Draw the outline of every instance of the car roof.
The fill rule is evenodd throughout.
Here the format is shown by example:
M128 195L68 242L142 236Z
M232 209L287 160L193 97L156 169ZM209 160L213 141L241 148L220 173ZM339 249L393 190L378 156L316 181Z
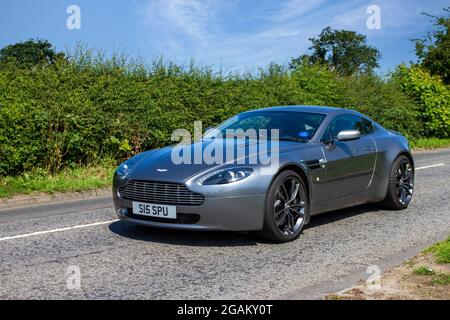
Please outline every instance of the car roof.
M345 110L346 111L350 111L351 113L351 110L333 107L325 106L303 105L291 105L289 106L278 106L263 108L252 110L246 112L253 112L276 111L285 111L304 112L319 113L326 114L330 114L339 113Z
M369 117L355 110L328 106L304 105L290 105L288 106L276 106L250 110L243 113L263 112L270 111L283 111L298 112L302 112L317 113L327 115L332 115L332 116L340 114L351 114L366 118L372 121Z

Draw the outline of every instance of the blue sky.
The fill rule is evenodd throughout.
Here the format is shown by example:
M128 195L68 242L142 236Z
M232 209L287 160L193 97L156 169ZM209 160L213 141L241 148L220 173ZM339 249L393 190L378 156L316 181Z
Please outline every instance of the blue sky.
M193 58L196 63L231 70L243 70L266 65L271 61L286 63L293 57L304 53L310 45L308 38L315 36L325 27L329 25L337 29L355 30L367 35L368 42L379 49L382 54L380 73L385 73L400 63L415 60L414 47L410 39L423 36L431 27L429 19L420 13L425 11L434 14L440 14L444 6L449 6L449 0L387 0L373 1L351 0L151 0L0 0L0 47L30 38L46 38L60 50L72 49L78 41L110 53L114 50L124 51L132 57L139 56L148 62L160 55L185 65ZM70 30L66 28L67 7L73 4L81 8L81 30ZM369 5L377 5L381 10L381 30L368 30L366 23L369 16L366 11Z

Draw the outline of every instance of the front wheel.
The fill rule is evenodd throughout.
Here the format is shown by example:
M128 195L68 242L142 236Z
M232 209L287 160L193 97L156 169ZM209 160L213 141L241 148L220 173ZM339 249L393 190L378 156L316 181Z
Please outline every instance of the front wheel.
M295 171L287 170L279 174L275 179L269 189L266 200L264 223L264 229L258 234L262 237L271 241L282 243L292 241L298 238L303 228L306 218L308 207L307 191L304 183L301 177Z
M407 208L412 199L414 188L414 168L409 158L403 155L401 155L395 160L390 172L389 178L389 182L386 197L382 203L387 209L396 210L401 210Z

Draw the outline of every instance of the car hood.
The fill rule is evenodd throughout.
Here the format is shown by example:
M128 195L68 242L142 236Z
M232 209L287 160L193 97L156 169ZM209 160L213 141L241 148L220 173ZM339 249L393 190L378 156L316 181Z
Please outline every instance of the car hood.
M177 164L172 161L172 151L175 151L173 146L163 148L146 152L134 167L130 175L130 179L137 180L148 180L170 182L180 183L185 181L199 173L223 166L225 164L206 164L203 160L201 164ZM236 154L238 148L248 148L246 152L247 156L242 158L243 163L238 165L244 165L249 163L249 158L255 155L255 152L249 154L248 149L258 143L254 140L237 140L222 147L224 156L234 148ZM202 154L205 149L211 144L211 140L204 140L184 146L185 148L190 149L193 160L194 150L201 150ZM307 143L284 141L279 141L279 153L298 148ZM266 154L264 150L258 153ZM269 144L268 149L271 149Z

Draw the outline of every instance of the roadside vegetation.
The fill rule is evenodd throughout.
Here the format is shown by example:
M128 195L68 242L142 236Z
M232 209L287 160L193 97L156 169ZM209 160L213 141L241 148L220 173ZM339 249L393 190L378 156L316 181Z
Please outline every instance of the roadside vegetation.
M38 191L51 192L90 189L108 185L112 167L119 162L144 150L160 147L169 143L173 129L184 128L192 130L194 121L201 120L205 128L214 125L235 114L246 110L268 106L304 104L313 105L329 105L361 111L388 128L399 131L411 139L413 147L423 149L450 146L450 96L448 59L443 64L441 58L448 56L450 19L447 8L443 17L432 17L434 32L416 41L418 60L416 64L399 66L387 76L376 75L373 71L378 65L380 54L377 49L367 44L365 36L352 31L325 28L317 38L311 38L311 49L285 66L272 63L265 67L242 73L215 72L212 68L192 65L180 66L160 58L148 63L118 53L107 58L103 53L89 49L82 45L69 52L56 52L51 44L44 40L31 40L7 46L0 50L0 197L8 197L14 194Z
M370 289L363 284L359 284L353 287L334 294L328 295L325 299L335 300L360 299L358 300L373 299L439 299L446 300L450 299L450 235L446 240L439 242L425 250L417 256L407 261L401 266L392 269L382 274L381 283L381 289Z
M450 138L445 139L433 138L419 138L417 139L413 139L410 141L412 149L417 150L426 150L443 148L450 147Z
M447 240L438 243L425 250L424 253L430 253L434 254L436 263L445 264L450 264L450 237L448 237Z
M115 168L115 162L111 161L100 164L74 167L75 168L65 168L53 175L49 175L47 171L39 169L17 176L0 177L0 198L11 198L15 195L26 195L36 193L46 193L51 194L59 192L76 192L101 189L110 186Z

